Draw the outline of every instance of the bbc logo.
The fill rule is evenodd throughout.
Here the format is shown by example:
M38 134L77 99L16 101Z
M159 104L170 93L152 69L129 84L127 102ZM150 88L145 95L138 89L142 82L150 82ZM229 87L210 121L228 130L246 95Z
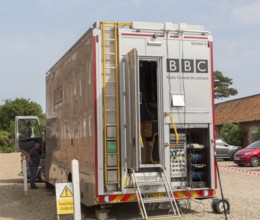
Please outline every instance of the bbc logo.
M195 59L197 60L191 59L167 59L167 72L171 72L178 73L182 72L185 73L208 73L208 60L200 59ZM181 66L180 64L181 62Z

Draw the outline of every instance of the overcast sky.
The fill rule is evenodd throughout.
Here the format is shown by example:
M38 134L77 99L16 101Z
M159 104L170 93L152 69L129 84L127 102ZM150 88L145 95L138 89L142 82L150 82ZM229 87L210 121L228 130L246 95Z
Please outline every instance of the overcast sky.
M15 0L0 0L0 54L0 106L7 99L23 98L30 99L40 104L45 112L45 74L49 69L75 42L95 21L142 21L183 23L204 25L206 30L212 33L214 41L214 70L220 70L224 75L233 79L233 87L239 91L238 95L231 98L232 99L258 94L259 90L260 75L258 71L260 63L260 0L254 0L139 0Z

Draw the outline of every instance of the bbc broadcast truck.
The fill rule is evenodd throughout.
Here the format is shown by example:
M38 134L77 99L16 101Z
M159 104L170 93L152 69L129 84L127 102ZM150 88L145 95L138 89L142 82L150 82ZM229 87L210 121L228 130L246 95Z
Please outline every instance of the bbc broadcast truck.
M71 161L75 158L79 163L80 188L81 202L87 206L108 205L116 203L138 202L142 218L149 219L149 206L158 207L162 204L168 203L171 210L169 216L180 216L180 211L178 205L180 200L214 198L217 185L216 163L215 159L214 114L213 44L211 34L200 25L176 24L170 22L160 23L136 22L127 23L107 22L96 22L87 31L46 74L46 128L44 155L45 159L44 170L45 180L48 185L72 180ZM17 149L28 150L27 141L34 140L40 142L43 148L42 137L37 117L16 117L17 131L16 135ZM26 122L32 120L34 135L27 139L20 136L26 126Z

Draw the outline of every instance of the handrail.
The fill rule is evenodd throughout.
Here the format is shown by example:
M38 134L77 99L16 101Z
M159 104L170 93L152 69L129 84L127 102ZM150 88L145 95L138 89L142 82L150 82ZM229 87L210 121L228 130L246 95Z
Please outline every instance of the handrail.
M152 148L150 154L150 159L153 164L158 163L158 161L154 161L153 159L153 155L155 140L156 136L158 136L158 133L155 133L153 137L152 146Z
M141 147L144 147L142 136L140 133L140 143Z
M166 146L169 147L174 147L178 145L179 141L179 137L176 126L175 127L175 123L171 114L169 113L165 113L164 117L169 116L173 127L176 138L176 142L174 143L172 143L168 144L167 142Z

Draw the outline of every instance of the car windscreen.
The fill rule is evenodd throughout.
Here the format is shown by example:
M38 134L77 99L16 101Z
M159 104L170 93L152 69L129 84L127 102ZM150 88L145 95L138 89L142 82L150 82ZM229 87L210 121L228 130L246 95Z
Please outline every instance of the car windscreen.
M221 140L217 140L216 143L216 145L220 146L224 146L228 144L227 143Z
M260 146L260 141L256 141L258 142L255 142L251 144L247 147L245 148L250 149L254 149Z

